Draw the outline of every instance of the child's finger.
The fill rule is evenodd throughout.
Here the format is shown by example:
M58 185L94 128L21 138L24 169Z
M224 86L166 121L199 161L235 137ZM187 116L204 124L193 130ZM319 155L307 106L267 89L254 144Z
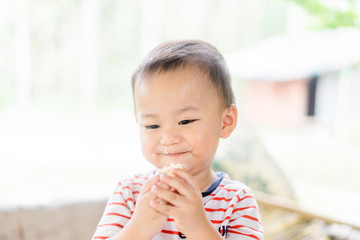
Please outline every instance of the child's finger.
M151 188L153 193L157 196L158 196L158 199L160 199L165 203L169 203L172 205L177 206L179 205L179 201L181 201L182 196L172 191L166 190L161 188L156 185Z
M174 169L176 168L170 170L174 173L174 175L178 177L184 181L194 189L192 190L196 190L199 189L198 183L197 182L193 177L193 176L189 174L189 173L185 171L180 169Z
M167 190L170 189L169 185L166 184L166 183L159 181L161 182L159 182L155 185L159 186L159 187Z
M182 179L183 178L176 177L178 176L174 177L168 176L167 174L164 174L160 175L160 181L161 181L167 184L172 188L174 189L180 194L184 196L187 196L189 193L194 191L193 187Z
M174 214L171 214L173 210L175 207L171 205L165 203L157 200L151 200L150 203L149 203L152 208L161 213L168 216Z
M149 192L152 186L159 183L160 182L159 177L160 176L156 175L152 177L147 180L144 184L141 190L142 194L143 193Z

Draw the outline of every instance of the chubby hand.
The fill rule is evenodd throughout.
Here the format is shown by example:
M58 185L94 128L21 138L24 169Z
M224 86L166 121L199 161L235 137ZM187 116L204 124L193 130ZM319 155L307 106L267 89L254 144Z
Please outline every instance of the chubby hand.
M186 171L178 169L171 169L175 176L175 178L166 174L160 174L160 181L171 187L167 189L159 187L158 185L152 185L151 190L160 200L161 198L164 202L159 204L159 201L151 200L150 205L153 209L165 215L169 215L174 218L177 228L186 235L192 231L194 231L194 226L197 226L196 229L201 229L203 223L206 228L208 225L209 221L206 216L203 204L201 192L196 180L188 173Z
M125 227L124 230L127 228L132 229L139 229L139 226L141 226L141 231L138 231L137 234L146 234L146 236L139 236L139 238L151 238L161 231L168 217L168 215L158 211L156 209L149 206L149 203L153 201L157 202L159 204L164 204L162 200L158 198L158 196L151 191L152 186L156 186L160 189L170 189L167 185L159 181L159 176L154 176L146 181L142 188L139 196L137 200L133 216L129 222Z

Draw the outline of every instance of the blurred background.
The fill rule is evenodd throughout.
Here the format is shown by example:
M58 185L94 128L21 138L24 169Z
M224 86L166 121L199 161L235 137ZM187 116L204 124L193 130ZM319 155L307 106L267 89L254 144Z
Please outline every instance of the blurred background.
M276 192L248 183L254 190L287 197L295 201L298 207L305 211L351 225L360 225L360 55L360 2L356 0L314 0L310 1L292 0L113 0L69 0L55 1L33 0L0 0L0 209L12 209L68 203L106 200L121 177L153 169L141 156L138 138L138 132L134 117L130 77L140 61L153 47L166 40L193 38L208 41L222 52L229 65L240 115L239 130L233 139L225 140L220 147L220 152L231 151L228 142L233 141L245 131L253 137L249 144L258 144L266 155L256 167L265 173L273 173L265 184L274 185L285 182L287 187ZM0 225L5 222L5 215L0 216ZM221 155L216 161L221 165Z

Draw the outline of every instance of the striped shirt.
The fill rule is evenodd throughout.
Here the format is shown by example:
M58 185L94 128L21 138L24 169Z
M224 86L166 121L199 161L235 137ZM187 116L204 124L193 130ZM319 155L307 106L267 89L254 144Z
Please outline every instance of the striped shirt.
M214 226L220 233L224 239L233 240L245 239L248 240L263 240L263 229L257 203L250 188L240 182L232 180L225 173L217 173L217 178L207 191L202 193L204 208L207 216ZM142 174L136 175L129 179L125 179L119 182L114 192L109 199L102 217L95 233L92 239L106 239L118 233L130 219L134 211L137 198L145 181L154 175L153 171L146 174ZM164 226L163 230L154 237L153 240L166 240L185 239L185 236L177 230L174 219L169 216Z

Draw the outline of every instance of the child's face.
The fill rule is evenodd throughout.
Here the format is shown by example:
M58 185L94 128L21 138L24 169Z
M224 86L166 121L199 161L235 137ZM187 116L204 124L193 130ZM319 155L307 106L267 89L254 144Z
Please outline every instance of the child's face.
M198 69L193 67L191 68L182 68L162 73L155 73L142 79L135 89L135 99L136 115L137 121L140 127L141 144L143 153L146 159L154 165L159 168L170 165L172 162L186 165L185 169L196 175L200 173L211 169L211 164L217 148L219 140L222 135L223 120L226 109L221 102L216 92L205 75Z

